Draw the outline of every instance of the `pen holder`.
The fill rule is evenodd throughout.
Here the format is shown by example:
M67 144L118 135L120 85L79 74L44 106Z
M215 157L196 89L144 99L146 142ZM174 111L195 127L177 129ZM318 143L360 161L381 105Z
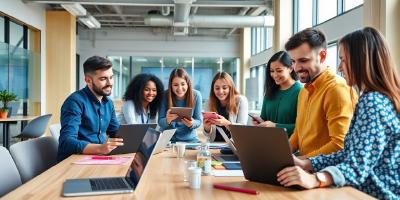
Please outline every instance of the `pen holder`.
M201 185L201 168L195 167L191 167L188 169L189 175L189 187L193 189L199 189Z

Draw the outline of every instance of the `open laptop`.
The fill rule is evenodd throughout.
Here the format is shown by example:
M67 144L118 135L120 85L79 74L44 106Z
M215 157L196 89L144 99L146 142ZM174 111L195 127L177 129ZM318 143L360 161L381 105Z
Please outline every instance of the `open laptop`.
M216 128L223 138L230 148L234 154L225 154L213 155L213 156L217 161L225 163L239 163L239 159L237 156L237 150L233 141L230 139L222 128L217 126Z
M230 129L232 137L235 141L235 145L245 178L251 181L259 182L277 185L280 185L277 179L277 173L284 168L290 166L294 166L294 163L286 132L284 128L250 126L242 125L230 125Z
M108 154L110 155L123 154L131 153L135 153L139 147L149 127L154 129L157 125L158 124L127 124L125 125L120 125L120 127L115 137L123 138L123 141L124 145L116 148L112 151Z
M153 154L161 153L167 146L174 134L175 134L176 130L177 129L167 129L169 130L164 130L160 135L159 141L158 141L156 146L153 152Z
M64 183L63 196L69 197L76 196L83 196L96 195L107 194L128 193L132 193L137 186L151 156L155 146L156 146L160 135L160 132L153 129L149 128L144 136L139 148L135 155L134 159L131 166L133 167L132 171L128 170L127 176L123 177L113 177L99 178L77 179L67 179Z

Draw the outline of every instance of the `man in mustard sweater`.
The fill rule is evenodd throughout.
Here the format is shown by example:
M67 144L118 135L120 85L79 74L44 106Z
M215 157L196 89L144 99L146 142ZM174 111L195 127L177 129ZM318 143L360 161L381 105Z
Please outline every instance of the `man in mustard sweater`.
M348 130L357 98L356 92L348 86L343 78L336 76L330 68L325 64L327 53L326 37L320 30L309 28L293 35L285 45L285 47L292 59L294 69L298 75L301 82L306 84L301 90L298 97L297 116L295 127L293 134L290 138L290 142L293 152L299 151L299 155L309 157L321 154L329 154L341 150L343 146L345 135Z

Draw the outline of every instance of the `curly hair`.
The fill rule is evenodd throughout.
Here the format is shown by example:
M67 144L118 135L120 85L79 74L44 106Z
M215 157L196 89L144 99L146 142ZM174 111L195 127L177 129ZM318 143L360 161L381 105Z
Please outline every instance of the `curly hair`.
M146 74L142 73L144 74L139 74L134 77L131 81L127 87L126 91L123 98L126 101L130 100L133 101L135 109L138 114L142 114L144 112L143 107L143 101L144 97L143 92L146 85L149 81L151 81L155 83L157 91L157 95L153 101L149 103L150 111L150 118L155 118L161 103L164 89L162 82L159 78L152 74Z

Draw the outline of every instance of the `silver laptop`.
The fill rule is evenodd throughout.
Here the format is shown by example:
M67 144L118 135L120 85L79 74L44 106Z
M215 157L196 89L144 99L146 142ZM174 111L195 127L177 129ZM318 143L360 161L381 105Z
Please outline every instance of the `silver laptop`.
M114 177L98 178L76 179L67 179L64 183L63 196L69 197L76 196L84 196L95 195L108 194L127 193L132 193L139 183L141 177L157 143L160 135L160 132L153 129L149 128L146 133L131 165L133 169L128 171L127 175L124 177ZM142 167L144 170L140 170Z
M217 161L225 163L238 163L240 162L238 157L237 156L237 150L234 143L232 139L229 138L222 128L217 126L216 128L223 138L230 148L234 154L223 154L213 155L213 156Z
M167 146L174 134L175 134L176 130L177 129L167 129L169 130L165 130L160 134L159 141L157 143L156 147L154 149L153 154L157 154L162 152Z

